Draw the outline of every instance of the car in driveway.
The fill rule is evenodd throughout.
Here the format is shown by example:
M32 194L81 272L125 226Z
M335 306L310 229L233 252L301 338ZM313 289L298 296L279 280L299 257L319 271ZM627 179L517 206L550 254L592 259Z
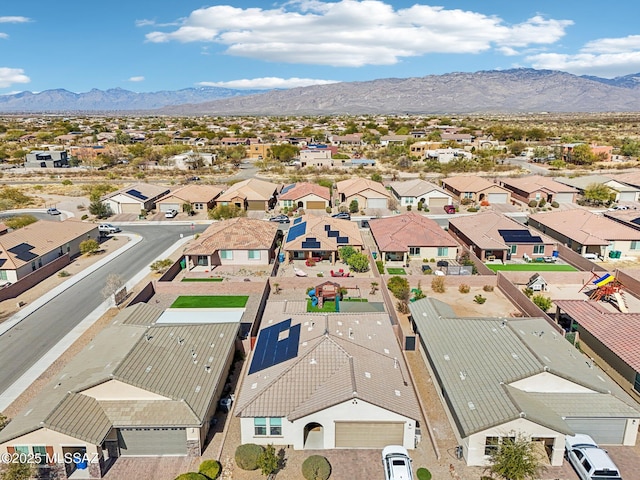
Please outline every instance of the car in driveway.
M445 212L448 214L455 214L456 212L455 206L453 205L446 205L443 207Z
M332 218L343 219L350 220L351 218L351 217L350 213L346 212L341 212L332 215Z
M52 215L60 215L61 213L57 208L53 207L47 209L47 214Z
M390 445L383 448L382 453L382 459L385 476L385 480L413 480L412 463L411 459L406 448L398 445Z
M111 224L100 224L98 227L98 231L102 234L110 234L117 233L121 232L121 229Z
M575 470L581 480L623 480L618 469L605 450L599 447L591 436L584 434L577 434L573 436L566 435L565 440L565 455Z
M273 217L269 218L269 221L284 224L289 224L290 220L288 216L283 214L279 215L277 215Z
M170 209L165 212L165 217L168 218L173 218L177 216L178 212L178 211L174 209Z

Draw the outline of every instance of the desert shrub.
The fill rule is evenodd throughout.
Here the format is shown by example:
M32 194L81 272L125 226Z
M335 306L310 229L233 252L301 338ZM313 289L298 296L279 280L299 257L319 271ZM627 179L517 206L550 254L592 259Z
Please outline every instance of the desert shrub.
M252 443L244 444L237 447L235 453L235 460L238 467L244 470L256 470L258 467L258 459L263 451L263 447Z
M86 220L90 217L86 214L84 214L81 216L81 220Z
M409 283L407 279L400 276L392 276L387 283L388 288L397 299L404 301L408 300L410 293L410 287Z
M461 205L465 206L470 204L474 201L468 198L464 198L460 200L460 205Z
M332 211L331 207L326 207L325 209L326 213L330 214Z
M547 203L545 199L544 198L540 199L540 200L538 204L539 207L544 207L546 204Z
M445 278L442 276L435 276L432 281L431 283L431 287L434 292L439 293L443 293L446 291L445 282Z
M227 219L246 216L246 211L243 210L235 205L219 205L214 208L208 211L208 216L210 219L219 220Z
M486 298L479 294L474 296L474 302L478 304L482 304L486 302Z
M174 480L208 480L206 476L200 473L194 472L189 472L180 475Z
M71 274L66 271L67 270L63 270L58 273L58 276L62 278L67 277L69 277Z
M16 230L31 224L37 222L37 218L32 215L20 215L11 217L4 220L5 225L10 228Z
M460 293L461 293L465 294L470 292L470 286L466 284L460 284L458 289Z
M412 206L411 205L407 205L406 208L407 211L411 211L412 210Z
M469 207L468 209L467 207L467 212L469 212L473 213L478 211L478 208L474 207Z
M302 467L302 475L307 480L327 480L331 473L331 466L329 462L325 457L318 455L313 455L304 460Z
M488 292L493 292L494 290L494 286L492 285L488 285L488 284L483 286L483 291Z
M540 294L537 294L531 298L534 304L538 306L541 310L545 312L549 310L550 309L552 304L552 300L550 298Z
M429 262L432 263L436 261L435 258L430 258Z
M531 298L532 297L534 292L531 288L527 287L528 288L523 289L523 293L529 298Z
M432 479L432 475L430 471L428 469L421 467L416 471L416 475L418 480L430 480Z
M16 208L22 208L33 203L33 197L28 196L21 191L20 189L12 187L5 186L0 189L0 198L3 211L4 210Z
M171 258L165 258L167 259L158 260L154 262L150 265L150 269L154 272L159 273L163 273L167 269L173 264L173 260L169 259Z
M61 184L65 186L73 185L73 182L69 179L65 179L63 180L62 180Z
M396 305L396 309L397 309L399 313L404 314L408 314L409 312L409 307L407 303L403 301L398 301Z
M79 244L80 254L94 254L100 250L100 246L98 241L94 239L88 239L83 241Z
M533 208L537 206L538 204L539 203L535 200L530 200L528 204L529 207Z
M376 260L376 266L380 274L384 274L385 270L383 261L381 260Z
M211 480L215 480L219 475L221 470L221 466L219 462L215 460L204 460L200 465L199 469L199 473L205 476Z
M552 202L551 203L551 207L555 208L559 208L559 203L555 201L554 201Z

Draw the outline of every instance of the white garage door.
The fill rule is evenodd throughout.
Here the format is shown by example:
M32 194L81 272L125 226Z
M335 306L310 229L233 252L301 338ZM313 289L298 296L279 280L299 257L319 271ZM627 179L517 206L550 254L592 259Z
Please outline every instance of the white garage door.
M632 202L636 201L636 192L620 192L618 201L627 202Z
M180 211L180 205L177 203L161 203L159 206L161 212L165 212L169 210L173 210Z
M574 195L570 193L558 193L553 197L553 201L555 201L559 203L572 203L573 201Z
M142 456L187 455L186 436L186 430L183 428L119 428L119 441L122 456Z
M121 213L131 213L139 215L143 206L142 204L138 203L120 203L120 207Z
M626 419L622 418L566 418L565 421L576 433L581 433L586 434L592 437L596 443L606 445L622 445L626 424Z
M335 444L336 448L382 448L388 445L403 445L404 435L404 423L398 422L335 422Z
M368 199L367 202L367 208L378 208L383 209L387 208L388 204L388 202L386 198L383 198L379 199Z
M502 204L507 203L507 198L508 194L506 193L489 193L488 196L488 200L490 204Z

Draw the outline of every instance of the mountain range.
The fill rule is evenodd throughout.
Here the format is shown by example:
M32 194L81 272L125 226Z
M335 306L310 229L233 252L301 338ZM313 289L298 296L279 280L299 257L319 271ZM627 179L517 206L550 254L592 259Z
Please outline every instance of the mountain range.
M112 112L163 115L315 115L338 114L405 114L568 112L640 112L640 73L609 79L591 76L578 76L561 71L526 69L514 69L449 74L409 78L391 78L360 82L347 82L295 88L287 90L253 91L207 87L148 93L136 93L117 88L104 91L94 89L89 92L76 94L65 90L49 90L38 93L24 92L12 95L0 96L0 113L59 112Z

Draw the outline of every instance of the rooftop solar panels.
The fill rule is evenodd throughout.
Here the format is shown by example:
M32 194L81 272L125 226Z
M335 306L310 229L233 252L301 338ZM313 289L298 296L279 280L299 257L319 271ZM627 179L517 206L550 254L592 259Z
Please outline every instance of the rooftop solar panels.
M347 237L340 237L340 235L337 239L337 243L340 244L347 244L349 242L349 238Z
M296 186L295 182L294 184L291 184L287 185L281 190L280 194L284 194L288 192L290 190Z
M307 238L306 240L302 242L302 248L307 249L319 249L322 247L321 246L320 242L315 239L317 238Z
M301 217L297 217L299 218L296 218L293 222L294 226L295 225L299 223L302 222L303 218Z
M291 327L291 318L263 329L260 333L249 370L249 374L255 373L293 358L297 356L300 337L301 324L297 324Z
M131 190L127 190L126 193L141 200L146 200L149 198L148 197L144 195L139 191L135 189L129 189Z
M31 252L35 247L27 243L22 243L17 245L7 250L9 252L19 259L26 262L36 259L39 256Z
M293 223L295 224L291 226L288 232L286 243L294 240L302 235L306 234L306 222L302 222L297 224Z
M339 231L334 231L330 230L329 232L328 230L328 237L339 237L340 233Z
M530 231L526 229L501 229L497 231L503 239L505 243L510 244L536 243L541 244L543 242L540 236L536 236L532 235Z

